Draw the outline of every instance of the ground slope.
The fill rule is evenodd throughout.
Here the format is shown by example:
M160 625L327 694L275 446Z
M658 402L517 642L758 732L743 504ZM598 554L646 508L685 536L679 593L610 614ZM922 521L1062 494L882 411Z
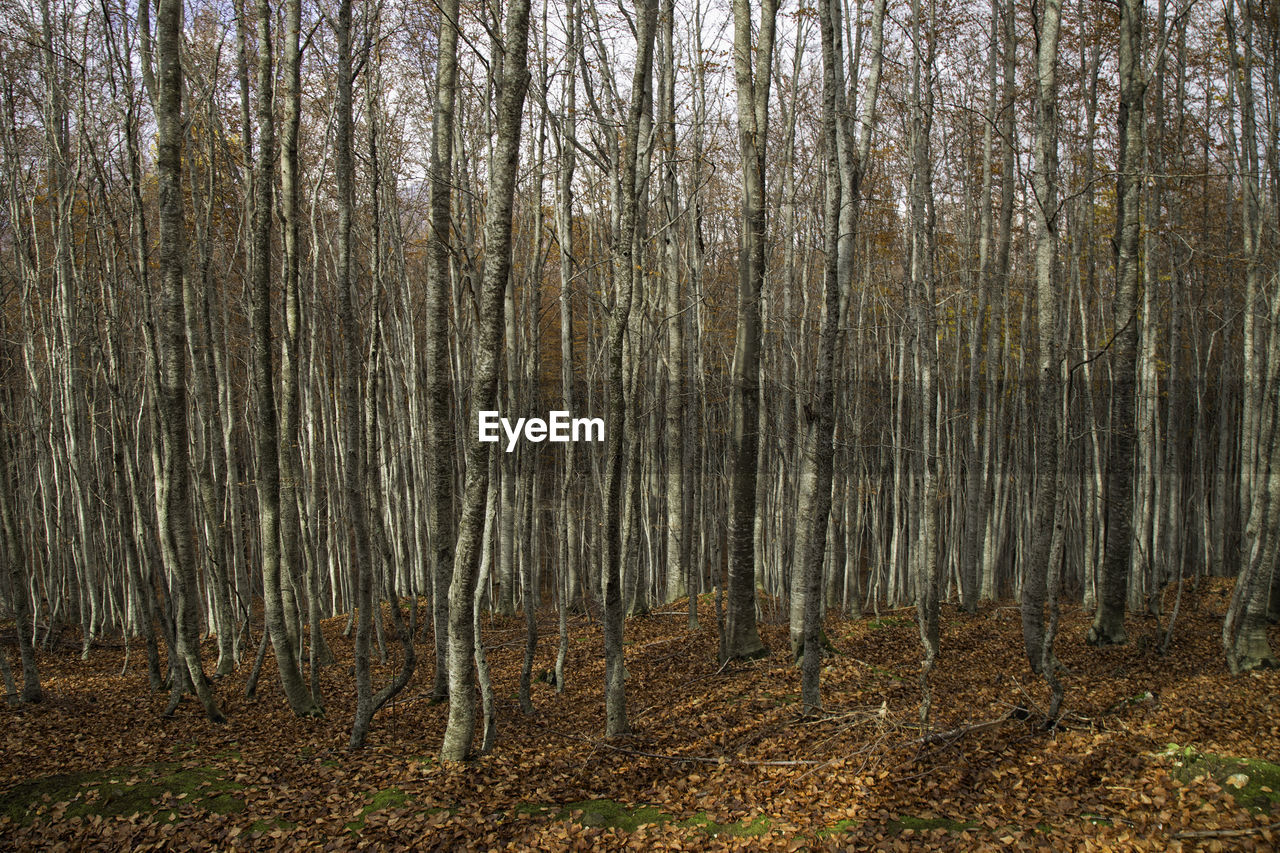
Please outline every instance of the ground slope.
M786 661L786 631L767 600L762 634L775 653L761 661L718 668L710 600L702 602L702 630L690 633L676 608L627 621L628 705L634 736L603 741L601 626L586 616L573 620L564 694L539 681L534 690L535 715L523 717L516 702L524 622L493 622L487 636L498 701L499 737L495 752L468 765L443 766L435 760L448 708L428 700L429 661L399 701L378 716L366 750L353 756L344 750L353 708L350 650L339 619L324 626L340 662L324 672L328 717L319 721L293 719L276 685L270 657L257 702L242 699L246 667L215 686L231 721L223 727L207 723L193 701L184 702L173 719L160 719L166 696L149 693L137 651L123 676L124 648L97 647L85 663L71 644L40 657L48 699L40 706L0 711L0 847L279 849L409 846L420 848L861 849L1109 849L1274 849L1280 836L1280 672L1230 678L1223 665L1218 635L1230 585L1216 580L1185 590L1169 654L1160 656L1156 622L1130 619L1131 646L1095 651L1082 643L1089 615L1068 607L1057 651L1068 670L1063 724L1048 732L1041 723L1046 690L1025 665L1017 608L994 605L971 617L946 606L931 730L922 733L917 719L919 640L910 609L826 625L835 650L823 671L824 718L800 716L798 672ZM536 673L550 668L554 657L553 614L546 614ZM389 678L394 658L377 675Z

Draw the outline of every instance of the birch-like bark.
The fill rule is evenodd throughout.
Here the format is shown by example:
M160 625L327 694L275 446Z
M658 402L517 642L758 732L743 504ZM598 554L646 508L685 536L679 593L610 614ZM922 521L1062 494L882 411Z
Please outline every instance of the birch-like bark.
M200 700L210 721L225 722L202 666L199 645L198 581L192 549L193 535L186 393L186 344L183 276L186 238L183 208L182 163L183 135L182 125L183 73L181 61L182 0L159 0L156 16L155 53L155 103L157 142L160 307L158 320L160 351L158 394L156 402L160 424L160 465L156 479L157 512L164 563L173 585L175 620L175 658L177 666L168 713L172 712L184 687L190 686Z
M1127 602L1132 546L1133 471L1136 421L1134 398L1139 332L1142 321L1138 308L1140 202L1143 186L1143 128L1147 82L1144 76L1142 59L1144 20L1143 0L1122 0L1119 51L1120 96L1119 113L1119 170L1117 175L1116 296L1113 304L1112 381L1112 433L1108 448L1105 546L1096 614L1086 640L1096 646L1127 643L1124 620Z
M504 38L493 46L504 55L498 92L496 140L489 170L488 204L486 211L483 272L479 295L478 350L472 374L471 395L473 412L496 409L503 329L503 297L511 266L512 212L524 100L528 82L527 58L530 0L514 0L508 8ZM478 422L467 420L466 478L449 597L448 629L449 715L441 752L441 759L459 761L469 757L475 726L473 663L475 644L472 607L480 552L488 544L482 541L485 502L489 486L489 455L495 445L478 441Z
M746 0L733 0L734 34L733 61L737 100L738 132L743 172L741 245L738 266L737 328L733 364L730 467L727 613L723 654L730 658L752 658L765 653L756 622L756 582L754 533L759 442L761 311L760 300L766 269L766 225L765 164L769 102L778 0L762 0L758 39L752 45L752 5Z
M252 364L256 408L257 468L255 477L259 510L259 546L262 560L264 613L285 695L293 712L300 716L314 716L319 712L299 667L297 653L286 614L283 587L287 580L281 558L281 491L280 474L281 434L277 414L273 365L271 237L272 213L274 208L273 175L275 153L273 39L271 32L272 12L267 0L256 0L257 34L256 102L259 136L254 167L256 197L253 209L252 307L253 327Z
M1056 278L1058 214L1057 205L1057 56L1062 0L1046 0L1040 12L1037 39L1036 74L1038 98L1035 119L1035 156L1032 184L1035 199L1031 209L1036 223L1036 311L1039 357L1037 374L1038 392L1035 441L1036 476L1031 545L1024 570L1021 604L1021 614L1025 649L1033 671L1040 672L1053 652L1045 647L1044 613L1051 541L1062 500L1056 477L1059 449L1058 422L1060 359L1059 301Z
M431 695L436 702L448 697L447 659L448 653L448 590L453 570L455 526L454 519L454 462L455 448L452 389L449 359L448 324L451 293L450 274L454 112L457 88L458 0L443 0L440 6L440 29L432 136L430 183L431 224L427 278L427 330L425 346L428 402L428 434L430 466L428 490L428 517L431 558L432 609L436 666Z
M604 567L602 587L605 658L606 737L616 737L629 732L626 712L623 640L624 591L621 517L625 503L623 499L624 460L628 458L626 443L627 401L624 391L623 347L633 302L635 236L638 202L636 175L644 97L651 76L658 4L656 0L638 0L636 6L638 54L633 73L631 96L624 129L624 141L618 153L616 181L620 203L619 222L611 252L615 301L610 319L606 345L608 410L609 414L604 515Z

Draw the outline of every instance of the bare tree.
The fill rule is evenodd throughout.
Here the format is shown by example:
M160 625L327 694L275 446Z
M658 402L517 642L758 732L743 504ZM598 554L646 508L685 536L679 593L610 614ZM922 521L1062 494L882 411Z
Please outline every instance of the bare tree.
M472 375L471 394L473 412L495 409L503 330L503 297L511 267L512 217L517 162L519 155L523 108L529 77L527 64L530 0L514 0L506 10L505 32L501 40L494 38L494 53L502 56L501 78L498 85L496 139L489 174L488 201L485 220L484 259L480 293L478 349ZM473 661L475 649L472 605L480 553L487 545L482 539L485 502L489 487L489 457L494 445L479 441L478 428L468 427L466 480L456 546L454 569L449 591L448 640L449 689L449 716L441 752L443 760L465 760L470 753L475 724Z
M210 721L226 721L203 670L199 646L198 580L192 545L191 493L186 390L186 337L183 277L186 242L182 172L183 147L182 110L184 82L181 59L182 3L178 0L158 0L154 46L154 96L157 127L157 168L159 179L159 254L160 300L157 337L160 351L157 409L160 424L161 466L156 472L156 502L162 554L174 588L176 665L167 713L173 713L184 690L192 690L200 700Z
M448 337L450 286L451 215L455 101L457 88L458 0L445 0L440 5L439 44L433 120L430 181L431 205L430 259L427 274L427 327L425 360L428 373L428 411L430 459L428 520L432 557L430 566L436 666L432 692L433 699L442 700L448 697L447 661L448 647L448 587L453 572L455 524L454 519L454 463L455 443L451 419L453 406Z
M656 0L636 0L638 58L635 65L622 147L618 151L616 178L620 210L611 252L615 299L609 325L606 355L608 408L612 424L609 430L605 478L603 598L606 676L606 737L620 736L629 730L626 713L623 650L623 621L624 609L622 532L624 460L627 456L627 402L624 393L623 350L633 299L638 198L637 171L640 143L640 126L646 89L651 75L658 5Z
M1095 618L1087 637L1091 645L1110 645L1128 642L1124 626L1132 552L1133 472L1136 422L1134 394L1139 333L1142 320L1137 305L1139 269L1140 208L1143 183L1145 100L1148 81L1143 71L1144 0L1122 0L1119 51L1120 96L1119 107L1119 168L1117 173L1116 254L1116 297L1113 305L1112 378L1112 433L1108 447L1106 517L1106 539Z
M766 145L768 133L768 110L778 6L777 0L765 0L761 5L758 39L752 44L752 5L745 0L733 0L734 30L733 63L737 97L738 134L742 161L742 228L738 269L737 330L733 363L732 414L732 442L730 470L727 612L722 653L729 658L759 657L765 651L756 623L755 520L759 442L761 317L760 303L766 268Z

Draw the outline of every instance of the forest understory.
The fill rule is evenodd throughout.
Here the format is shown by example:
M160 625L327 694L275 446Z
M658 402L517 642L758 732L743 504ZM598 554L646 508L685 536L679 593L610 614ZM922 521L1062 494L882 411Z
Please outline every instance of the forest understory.
M140 648L123 676L124 646L99 645L81 662L78 645L66 640L40 658L47 698L40 704L0 711L0 837L5 847L66 849L338 849L411 845L423 849L846 849L1274 849L1280 834L1280 670L1261 670L1234 679L1225 671L1219 638L1231 580L1187 582L1168 654L1157 654L1165 626L1131 616L1129 645L1098 650L1084 645L1090 614L1067 606L1057 650L1067 680L1063 716L1055 730L1044 729L1045 688L1024 660L1017 606L987 604L973 617L946 605L930 730L919 729L919 637L911 610L884 611L857 621L830 617L825 628L834 648L822 670L825 716L803 718L798 669L788 661L785 609L764 598L760 631L772 654L758 661L717 666L715 618L709 595L700 600L700 630L688 631L683 603L626 621L626 660L633 735L603 740L603 661L600 623L584 614L571 622L564 694L539 680L531 716L521 715L516 698L524 641L523 619L487 620L485 634L497 703L498 741L492 753L467 764L437 761L448 706L430 702L429 663L395 704L383 710L365 751L345 750L355 699L349 687L353 650L338 617L323 627L339 663L324 670L325 718L300 720L291 714L275 679L265 679L255 703L243 699L247 664L214 686L230 722L212 725L191 696L166 720L164 693L149 693ZM536 674L550 670L556 649L553 613L543 615ZM393 654L376 675L389 678L398 664Z

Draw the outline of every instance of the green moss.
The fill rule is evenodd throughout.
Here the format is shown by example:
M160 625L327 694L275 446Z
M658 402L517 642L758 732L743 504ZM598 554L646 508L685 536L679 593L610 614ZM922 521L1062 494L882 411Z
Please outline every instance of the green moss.
M385 809L402 807L408 803L409 795L401 789L395 786L376 791L370 796L369 801L360 811L354 820L346 824L345 828L351 832L357 832L362 829L369 815L375 812Z
M897 834L908 830L923 831L942 829L953 831L962 831L973 828L977 824L972 821L958 821L946 818L922 818L911 816L904 816L897 820L890 821L886 830L891 834Z
M553 811L554 807L546 804L522 802L516 805L514 811L516 815L539 816L546 814Z
M829 827L819 831L816 836L820 839L838 835L856 827L859 825L859 821L848 819L842 819Z
M275 829L290 830L296 828L297 824L293 822L277 819L260 819L253 822L249 827L247 832L252 833L268 833Z
M871 630L877 630L891 628L904 625L911 624L911 620L901 617L888 616L870 620L867 624Z
M16 823L30 824L41 811L58 813L66 817L123 817L133 815L149 815L165 821L175 821L178 807L190 805L220 814L238 813L244 810L245 802L232 793L244 787L226 778L215 768L185 768L175 764L161 764L86 773L57 775L23 783L0 796L0 812Z
M664 814L654 807L642 805L628 806L607 799L574 802L567 804L559 814L562 818L567 817L584 826L593 827L615 827L631 833L643 825L664 823L671 820L670 816Z
M760 815L750 821L745 820L732 823L718 823L712 820L705 811L699 813L679 824L684 827L697 828L712 836L725 835L732 837L752 837L761 835L769 829L771 822L768 816Z
M904 677L898 674L874 665L868 665L869 671L874 675L879 677L901 682L906 680Z
M1181 747L1171 744L1162 754L1173 761L1175 778L1186 783L1200 776L1207 776L1233 796L1237 803L1257 812L1264 813L1280 803L1280 765L1261 759L1227 756L1200 752L1189 746ZM1243 785L1238 787L1227 780L1238 781L1240 776L1244 777Z

